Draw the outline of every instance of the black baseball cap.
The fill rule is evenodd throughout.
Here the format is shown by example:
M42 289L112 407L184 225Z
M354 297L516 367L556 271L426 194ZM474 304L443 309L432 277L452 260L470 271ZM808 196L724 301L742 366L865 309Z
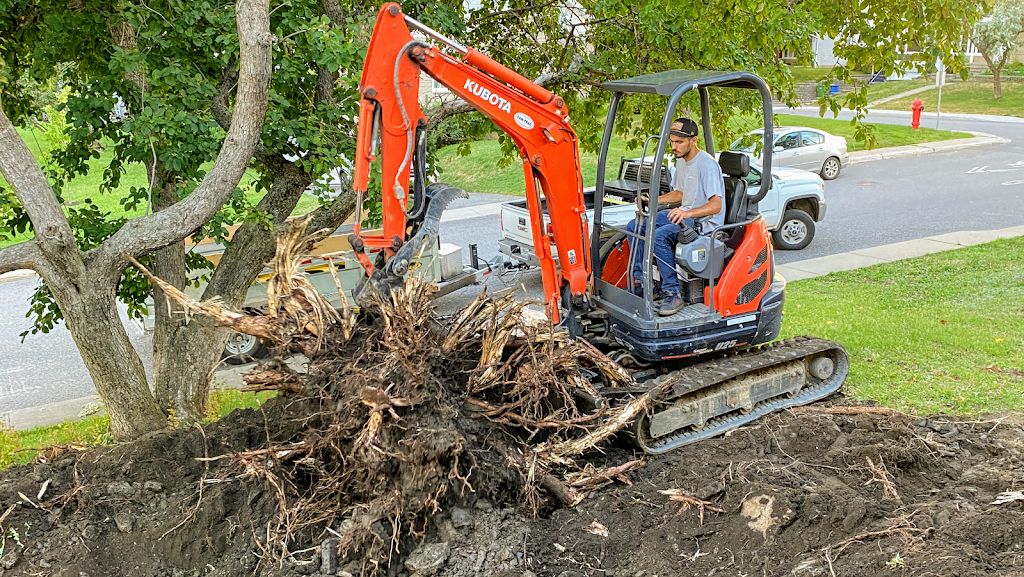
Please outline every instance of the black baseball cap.
M677 118L674 122L670 134L680 137L688 138L697 136L699 131L697 123L693 120L689 118ZM677 129L675 125L682 125Z

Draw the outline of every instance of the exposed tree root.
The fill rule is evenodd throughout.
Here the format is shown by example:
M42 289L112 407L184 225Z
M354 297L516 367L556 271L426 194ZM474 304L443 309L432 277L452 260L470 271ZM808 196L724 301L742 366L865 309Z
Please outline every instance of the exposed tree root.
M586 375L599 375L601 387L633 386L632 378L623 369L583 340L572 341L507 294L481 295L445 325L432 318L431 287L415 278L357 318L344 300L341 311L333 309L298 271L308 239L301 221L280 238L273 276L268 283L269 314L257 317L226 310L216 300L198 304L154 278L189 314L212 314L221 325L274 342L276 354L299 349L310 359L308 375L297 374L278 361L244 377L252 389L276 389L310 408L294 437L274 440L264 449L206 459L232 459L239 465L238 477L259 479L277 499L278 515L256 541L265 563L287 559L301 563L310 546L329 532L338 538L340 555L362 561L364 574L385 569L425 534L430 516L461 501L482 496L536 512L553 498L555 506L573 506L593 490L614 481L629 483L626 473L642 465L638 460L598 472L573 460L607 441L647 407L652 392L616 409L606 409L598 388Z

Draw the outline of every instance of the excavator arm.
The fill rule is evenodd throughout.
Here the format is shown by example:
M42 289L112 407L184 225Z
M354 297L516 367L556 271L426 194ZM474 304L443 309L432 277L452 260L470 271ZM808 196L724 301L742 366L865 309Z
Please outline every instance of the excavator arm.
M565 296L572 307L584 307L592 267L576 133L572 130L564 101L546 89L471 48L447 38L402 13L399 5L392 2L381 7L367 53L360 85L361 100L353 183L357 194L357 226L352 243L369 277L386 275L394 281L405 274L410 254L435 241L442 208L462 191L435 185L432 199L420 173L414 186L411 212L408 192L410 167L418 153L421 159L427 120L418 103L421 70L486 116L516 143L523 165L527 201L536 253L541 264L545 297L553 319L558 320L558 298ZM383 236L359 235L359 211L370 180L370 167L376 158L378 144L381 157L383 224ZM391 258L387 271L377 271L362 251L366 247L383 249ZM413 37L410 27L461 56L457 59L440 48ZM546 209L550 221L551 235L545 230L543 214ZM419 222L419 231L409 239L410 224ZM552 255L552 242L558 251L558 265Z

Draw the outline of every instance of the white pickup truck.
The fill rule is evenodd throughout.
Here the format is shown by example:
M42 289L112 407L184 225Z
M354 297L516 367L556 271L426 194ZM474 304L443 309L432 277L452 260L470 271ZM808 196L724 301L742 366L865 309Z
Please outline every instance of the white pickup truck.
M815 231L815 223L823 220L826 213L826 204L824 196L824 181L817 175L800 169L776 168L772 170L772 185L764 199L758 204L758 208L773 236L774 246L779 249L798 250L806 247L812 241ZM501 209L502 239L499 243L499 251L514 264L536 267L540 264L533 251L533 242L526 199L505 202ZM623 182L636 188L636 173L640 163L638 159L620 161L619 179L606 184L603 218L606 223L623 227L635 217L636 208L627 195L621 196L608 193L609 188L621 191ZM751 162L750 172L746 178L749 190L757 190L761 182L761 167ZM584 190L588 219L593 220L594 188ZM662 172L661 194L668 192L674 167L670 162L668 170ZM642 188L646 191L650 183L650 158L641 171ZM546 215L544 230L549 229Z

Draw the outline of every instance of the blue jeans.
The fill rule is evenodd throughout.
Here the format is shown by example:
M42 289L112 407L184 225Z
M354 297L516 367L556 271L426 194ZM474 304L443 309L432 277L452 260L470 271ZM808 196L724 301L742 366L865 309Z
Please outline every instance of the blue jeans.
M660 273L662 292L668 294L678 294L680 289L675 267L674 251L680 226L670 221L667 216L667 211L661 211L656 214L654 237L654 254L656 264ZM633 275L638 287L643 276L643 260L642 256L645 244L644 240L630 237L630 258L633 265ZM637 232L635 219L627 223L627 231L632 232ZM640 234L645 234L646 218L640 228ZM684 223L692 227L694 219L684 219Z

